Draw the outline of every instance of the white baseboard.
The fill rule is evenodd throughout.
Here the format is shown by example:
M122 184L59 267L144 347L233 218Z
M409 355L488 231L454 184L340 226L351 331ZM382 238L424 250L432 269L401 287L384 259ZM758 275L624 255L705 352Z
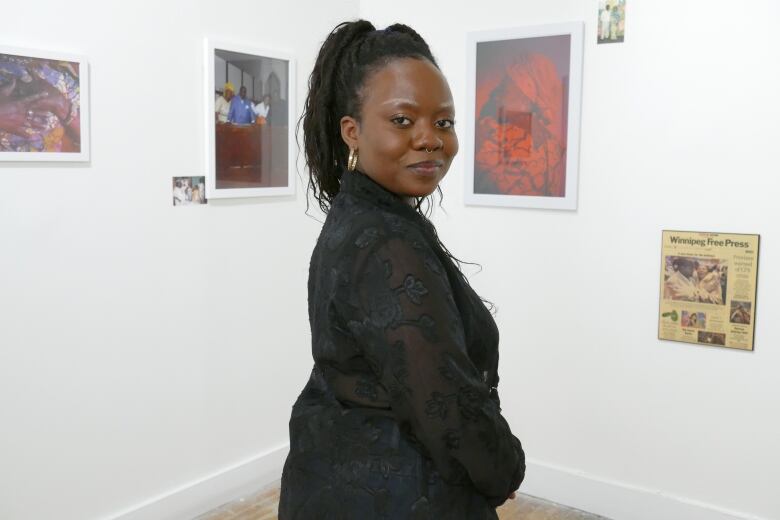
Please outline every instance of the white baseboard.
M769 518L731 510L657 490L627 484L591 475L585 472L528 459L526 477L521 487L520 492L616 520L770 520ZM286 443L274 449L169 491L135 506L105 518L104 520L181 520L194 518L225 503L256 492L269 485L278 483L290 445Z
M769 518L727 509L714 505L678 496L656 489L650 489L618 482L588 474L584 472L529 459L527 463L526 478L518 491L540 498L616 520L770 520Z
M192 482L188 483L150 499L142 503L107 517L103 520L177 520L192 519L226 503L256 492L280 479L285 459L289 451L289 444L286 443L276 448Z

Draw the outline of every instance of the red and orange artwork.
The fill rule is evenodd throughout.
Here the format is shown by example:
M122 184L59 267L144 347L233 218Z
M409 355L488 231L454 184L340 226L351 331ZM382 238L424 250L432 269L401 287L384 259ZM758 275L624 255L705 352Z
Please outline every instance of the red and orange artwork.
M566 181L570 42L571 35L562 35L479 43L477 49L477 64L475 113L474 193L550 197L566 197Z

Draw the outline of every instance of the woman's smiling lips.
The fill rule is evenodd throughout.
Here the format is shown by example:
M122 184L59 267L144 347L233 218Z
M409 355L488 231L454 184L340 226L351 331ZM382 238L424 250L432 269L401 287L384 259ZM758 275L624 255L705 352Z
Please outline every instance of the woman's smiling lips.
M438 160L430 161L430 160L412 164L406 167L420 175L431 176L437 174L439 170L443 167L443 161Z

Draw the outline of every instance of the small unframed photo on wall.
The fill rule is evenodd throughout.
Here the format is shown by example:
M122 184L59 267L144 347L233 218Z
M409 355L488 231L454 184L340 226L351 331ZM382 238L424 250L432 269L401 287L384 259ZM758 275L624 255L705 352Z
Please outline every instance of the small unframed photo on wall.
M172 177L172 183L173 205L178 206L203 204L207 203L206 195L205 176L185 176L183 177Z
M601 44L606 43L621 43L624 41L625 27L625 18L626 0L599 0L598 24L597 43Z

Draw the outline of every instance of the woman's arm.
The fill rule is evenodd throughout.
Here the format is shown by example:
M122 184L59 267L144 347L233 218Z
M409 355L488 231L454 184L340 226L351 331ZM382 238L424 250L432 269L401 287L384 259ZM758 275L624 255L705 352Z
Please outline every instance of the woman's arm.
M467 472L476 489L487 497L494 508L503 503L518 487L524 476L525 464L521 445L502 416L497 402L467 354L462 323L444 267L420 234L385 236L381 228L368 227L354 240L357 251L345 301L341 303L341 314L363 354L389 395L393 412L400 424L405 423L427 451L445 480Z

